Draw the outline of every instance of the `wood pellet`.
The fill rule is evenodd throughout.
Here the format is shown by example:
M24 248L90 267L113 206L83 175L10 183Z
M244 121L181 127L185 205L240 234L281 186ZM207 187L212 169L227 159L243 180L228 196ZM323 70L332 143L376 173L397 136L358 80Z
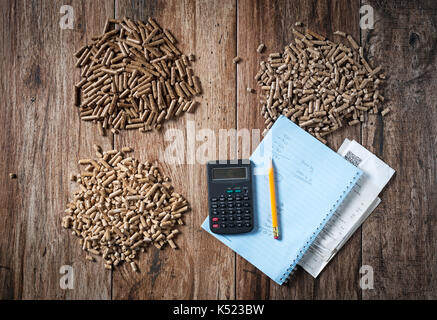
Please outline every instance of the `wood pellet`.
M390 108L385 108L381 113L382 117L383 116L387 115L390 111Z
M262 53L263 52L265 48L265 44L261 43L257 48L257 50L255 50L259 53Z
M79 49L73 56L77 58L76 67L81 68L81 80L75 84L73 92L74 104L79 108L80 118L85 121L90 121L96 123L100 134L105 136L107 129L116 135L121 130L138 130L142 132L160 129L164 121L180 116L183 112L175 113L170 112L193 100L202 93L199 77L195 76L192 67L192 63L195 59L194 55L185 56L176 46L177 41L169 30L161 28L151 17L147 23L132 20L125 17L121 19L108 19L101 35L92 38L92 42Z
M72 199L66 206L65 215L62 219L62 227L71 230L73 235L78 237L80 245L85 252L87 260L94 261L96 257L101 256L104 263L105 268L109 270L123 262L128 262L135 273L139 270L134 259L151 244L160 249L167 244L174 249L178 249L174 238L179 232L178 228L183 222L183 217L190 209L188 201L180 194L175 192L168 176L164 176L160 166L147 162L143 163L126 154L133 151L132 148L126 147L119 150L109 150L104 152L99 146L95 145L94 150L101 156L96 159L79 159L79 165L84 167L79 174L74 175L74 180L79 186L79 190L73 193Z
M238 56L234 57L232 61L234 64L238 64L241 60L242 59Z
M353 126L365 121L365 113L374 114L379 113L384 98L381 93L381 88L386 77L382 72L380 66L372 69L363 54L363 50L351 36L338 30L335 34L346 38L351 47L328 40L324 36L306 28L297 30L293 28L294 41L285 47L283 52L275 52L268 55L267 61L261 61L259 70L255 76L257 83L261 90L260 99L261 113L265 120L266 128L263 133L264 136L280 114L284 115L321 141L327 143L323 137L347 125ZM386 115L389 110L385 109L381 114Z

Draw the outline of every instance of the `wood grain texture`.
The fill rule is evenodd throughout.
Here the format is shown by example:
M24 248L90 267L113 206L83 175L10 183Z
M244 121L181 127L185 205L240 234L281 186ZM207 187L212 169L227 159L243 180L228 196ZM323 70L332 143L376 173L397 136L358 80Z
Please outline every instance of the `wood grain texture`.
M116 17L126 16L144 20L152 16L162 27L169 29L178 41L178 47L186 54L195 53L196 61L193 65L194 73L200 77L204 93L194 114L186 114L174 120L165 123L160 132L150 132L143 134L139 132L124 132L115 137L115 147L128 145L136 148L135 156L144 161L159 160L165 173L171 177L176 191L184 195L193 209L184 218L186 225L179 228L181 234L175 239L180 249L174 250L168 247L158 251L154 246L140 256L140 273L133 274L129 266L125 266L114 271L113 284L113 298L127 299L179 298L188 299L234 299L235 260L233 252L204 232L200 227L207 214L206 189L206 169L198 152L204 138L202 129L209 130L217 135L219 129L235 128L235 77L231 60L235 51L235 1L208 2L202 1L139 1L132 6L131 1L116 1ZM172 164L164 158L165 151L173 145L182 159L181 164ZM183 139L173 141L172 135L177 130ZM214 160L217 154L206 154L206 160ZM218 150L217 144L212 151Z
M264 122L260 112L259 97L246 91L247 87L257 88L254 77L257 72L261 59L266 60L269 54L273 52L282 52L284 48L294 38L292 32L295 22L300 21L313 30L322 34L335 41L343 41L332 33L338 29L345 30L358 40L360 35L358 23L359 1L301 1L295 2L285 1L246 1L240 0L238 4L238 54L243 60L238 66L237 86L238 90L238 128L259 128L264 129ZM344 298L355 299L360 297L359 283L358 279L361 256L360 254L361 242L359 237L356 237L345 246L342 253L331 262L332 267L323 272L317 280L313 280L311 276L302 270L298 270L287 285L280 287L243 259L237 256L237 298L246 299L252 298L263 299L327 299ZM336 151L346 137L360 141L360 127L347 127L328 137L328 145ZM260 43L264 43L267 47L261 56L255 51Z
M98 137L97 131L89 124L84 125L78 118L78 110L74 109L71 95L73 84L80 77L74 68L72 53L95 33L99 33L105 16L113 14L113 6L106 1L78 2L72 4L75 16L75 30L63 30L59 26L61 1L2 1L0 5L2 14L1 68L2 72L1 95L3 99L0 124L2 150L8 151L1 153L1 182L0 247L0 297L23 299L106 299L110 298L111 278L110 273L105 272L102 264L85 263L85 258L77 239L61 228L61 219L68 197L77 188L69 182L69 173L78 172L77 160L82 155L91 155L93 141L110 148L111 140ZM61 265L72 265L74 273L74 290L64 290L60 288L60 269ZM9 180L8 172L17 172L17 180Z
M0 94L3 99L0 115L0 224L0 299L345 299L437 299L437 156L437 83L436 79L437 7L435 1L327 0L314 1L185 0L35 1L0 1L0 71ZM199 227L207 215L205 159L219 159L219 147L225 144L219 137L219 129L250 129L255 134L248 152L258 145L256 134L264 129L257 95L245 92L247 87L257 88L254 78L261 58L274 51L281 51L292 38L291 28L298 20L335 41L342 41L332 33L338 29L353 35L365 48L366 55L373 66L382 65L388 77L384 95L392 111L388 116L371 115L363 126L339 131L328 138L328 144L335 151L346 137L354 139L379 156L398 172L382 194L382 203L342 249L316 280L299 268L287 285L279 286ZM106 18L125 15L145 20L151 16L174 34L183 53L195 53L194 71L201 79L204 93L196 112L166 123L159 133L122 132L119 136L99 137L95 125L79 121L78 112L72 105L72 86L79 78L79 70L74 67L73 52L101 32ZM192 206L177 238L178 250L151 248L140 256L139 273L133 273L127 264L108 272L100 262L87 262L77 240L60 226L65 204L76 187L69 179L69 173L79 172L78 159L94 156L92 143L100 144L104 148L131 146L135 148L134 156L143 161L159 160L165 173L171 177L176 190L185 196ZM369 3L375 12L375 29L359 30L359 7ZM61 265L72 265L74 272L74 290L62 290L59 286ZM74 30L62 30L59 26L61 5L71 5L74 10ZM363 264L374 268L374 290L360 290L360 270ZM233 151L238 147L240 156L247 157L243 150L246 146L228 141L226 158L234 158ZM212 131L216 139L209 154L202 147ZM263 41L268 48L263 55L256 54L256 48ZM168 154L181 156L182 163L168 161ZM243 60L236 66L230 61L238 54ZM9 172L17 173L18 179L9 180Z
M372 116L363 131L363 143L396 170L396 174L382 195L382 203L363 225L363 264L371 266L374 271L375 284L373 290L363 290L363 299L435 299L437 284L437 190L436 157L437 141L437 78L436 74L437 20L437 3L433 1L405 1L394 3L383 1L370 1L366 3L374 8L375 22L374 29L363 32L362 41L369 53L369 58L376 65L382 65L388 76L386 91L387 104L393 111L385 117Z

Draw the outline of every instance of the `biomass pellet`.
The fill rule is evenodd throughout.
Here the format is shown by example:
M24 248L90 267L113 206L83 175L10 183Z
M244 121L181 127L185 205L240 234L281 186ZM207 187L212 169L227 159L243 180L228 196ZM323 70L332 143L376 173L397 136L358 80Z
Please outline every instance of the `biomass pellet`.
M95 261L95 258L93 256L87 255L86 254L86 259L93 262Z
M90 254L101 255L105 263L105 268L115 267L124 261L129 262L134 273L139 269L134 261L138 252L143 252L148 245L152 244L161 250L167 242L172 248L174 243L168 242L167 235L172 237L179 232L173 226L183 223L182 214L189 210L188 202L179 194L174 192L167 176L163 176L158 165L149 162L140 163L132 157L126 157L125 154L133 150L129 147L124 147L119 151L114 149L103 152L98 145L93 145L94 150L101 155L97 160L85 158L78 161L82 165L87 167L76 181L79 185L80 190L74 193L73 201L68 203L66 213L62 220L61 227L73 230L72 234L79 237L81 248L87 252L86 259L94 259Z
M80 95L81 95L80 91L80 87L79 87L75 85L74 88L73 94L74 100L74 106L79 107L80 105Z
M185 111L189 113L195 112L194 111L197 104L196 101L192 101L189 106L187 110Z
M276 52L270 53L265 61L261 61L259 70L254 77L261 90L260 101L262 114L266 128L263 132L263 136L281 114L297 124L324 143L323 137L345 126L345 124L355 125L364 121L365 112L378 113L384 100L380 90L384 77L380 66L373 69L363 57L363 50L355 41L351 35L338 31L334 33L347 38L348 46L342 43L335 43L328 40L322 35L306 28L304 32L293 29L294 41L286 46L283 52Z
M388 107L384 109L381 113L382 117L383 116L387 115L390 111L390 108Z
M177 249L177 247L173 240L172 239L168 239L167 241L171 247L171 248L176 249Z
M138 272L138 268L135 262L133 261L131 261L130 264L131 267L133 272Z
M195 91L199 96L202 92L201 84L199 78L197 76L193 76L192 79L194 85Z
M265 48L265 46L262 42L257 48L256 50L258 53L262 53Z
M238 64L241 60L242 59L238 56L234 57L232 61L234 64Z
M193 101L194 96L201 93L200 81L194 74L192 69L187 73L187 66L195 60L194 55L187 56L181 53L175 45L177 41L169 30L161 28L152 18L145 23L124 17L123 19L107 19L101 35L92 38L92 42L76 51L74 55L77 59L76 66L81 67L81 79L74 88L74 105L82 107L81 114L81 120L97 123L100 135L106 135L105 128L116 134L121 130L138 129L143 132L149 131L153 128L159 130L167 117L162 118L163 109L168 115L169 101L176 98L175 92L182 97L185 103ZM150 105L155 113L146 113ZM153 92L153 102L148 99ZM161 123L157 123L158 118Z
M341 31L338 31L338 30L334 32L334 35L338 35L344 37L346 37L346 33Z

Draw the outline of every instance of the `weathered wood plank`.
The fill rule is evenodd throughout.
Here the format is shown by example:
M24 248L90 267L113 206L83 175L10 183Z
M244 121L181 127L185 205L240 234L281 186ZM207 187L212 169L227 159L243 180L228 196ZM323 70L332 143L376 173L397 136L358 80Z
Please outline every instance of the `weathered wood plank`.
M238 54L242 59L237 68L237 120L238 130L247 129L260 129L261 133L264 128L264 122L259 110L258 94L247 93L246 88L250 87L258 90L254 77L259 68L260 56L255 50L260 43L265 43L266 48L262 56L265 60L269 53L281 51L286 43L290 42L291 36L287 38L285 34L291 34L291 28L296 21L287 9L291 6L299 6L298 4L285 1L238 1L238 27L237 42ZM289 298L303 297L312 298L312 283L310 277L302 272L298 272L299 277L293 279L292 286L280 287L252 265L237 255L236 281L236 299L274 299L284 293ZM244 145L239 145L239 155L248 158L243 152ZM251 149L255 149L257 141L252 141Z
M234 299L234 254L199 227L207 215L206 180L206 169L204 164L191 160L196 157L194 153L202 140L200 129L211 130L217 137L219 128L235 128L235 75L232 60L236 45L235 39L236 9L234 1L139 1L133 5L131 1L116 1L116 17L126 16L144 20L151 16L163 27L168 28L179 42L178 47L186 54L192 53L196 54L196 61L193 65L194 71L201 79L204 93L194 114L187 114L176 120L165 123L160 132L151 132L143 134L139 132L123 132L114 138L116 148L127 145L135 147L135 156L143 161L159 160L165 172L171 177L176 190L185 196L193 209L185 217L186 225L179 228L181 232L176 241L181 249L173 250L168 247L159 251L154 247L149 248L145 253L140 255L139 273L133 274L129 266L124 266L115 270L113 280L113 298L118 299L151 299L155 298L212 299ZM163 155L170 145L175 146L177 153L183 156L182 164L176 164L163 160ZM177 131L184 139L173 142L172 134ZM207 160L215 159L216 155L208 153ZM217 150L218 145L211 150Z
M373 30L365 30L362 35L362 41L369 53L369 58L376 65L382 65L388 77L385 95L388 101L384 104L392 109L391 113L385 117L371 116L363 132L364 145L380 157L396 170L396 174L382 195L382 203L363 225L363 245L362 250L363 264L371 266L374 271L374 289L363 290L363 299L435 299L437 295L437 279L435 275L437 271L437 195L436 190L437 182L436 157L437 139L437 78L435 74L437 37L436 33L437 17L437 5L435 1L410 1L394 2L364 1L374 9L375 25Z
M437 6L434 1L299 1L145 1L109 1L74 1L74 30L63 30L59 27L60 7L65 4L59 1L1 1L0 90L3 101L0 119L0 174L3 182L0 191L0 299L111 299L141 298L234 299L335 299L376 299L437 298L436 262L437 204L436 122L437 118L435 64ZM373 65L382 65L389 76L384 94L392 111L387 117L369 116L365 126L340 131L328 138L328 145L336 150L345 137L353 138L378 155L398 172L382 194L382 203L339 253L316 281L299 268L287 286L278 286L244 260L199 228L207 213L205 166L187 163L201 143L186 129L194 127L201 141L202 128L212 129L217 139L219 128L263 129L257 96L246 92L246 86L256 88L254 78L260 59L255 50L260 42L267 43L267 53L280 50L292 39L291 28L297 19L334 40L333 32L339 28L359 39L359 5L369 3L375 10L375 29L362 32L361 40ZM111 286L111 274L100 264L87 262L76 238L60 227L60 220L65 204L76 187L68 180L70 172L78 172L77 159L93 155L92 143L96 143L107 149L113 146L112 136L99 137L95 125L81 122L72 104L71 87L79 78L79 72L74 66L73 52L101 30L107 17L115 14L144 19L153 15L158 22L172 30L184 52L196 54L195 72L201 77L204 93L197 112L166 124L160 133L123 132L115 138L115 147L134 146L136 157L145 161L161 159L173 141L171 129L180 130L184 140L174 142L177 152L184 155L185 163L177 164L161 161L164 171L170 175L177 190L185 195L193 207L176 241L181 249L150 250L140 256L140 273L133 274L128 265L115 269ZM374 268L374 290L359 290L359 269L363 263ZM62 290L59 285L61 265L72 265L74 272L74 290ZM236 67L230 62L237 52L243 61ZM9 172L16 172L19 179L9 180ZM206 158L214 159L219 156L207 154ZM223 141L216 140L216 150Z
M352 237L318 277L315 284L315 299L361 299L361 290L359 284L359 270L361 266L361 228L359 228ZM323 30L328 38L338 42L343 42L349 46L351 45L343 38L333 34L335 31L340 30L352 35L357 42L360 38L359 15L359 1L327 1L323 4L319 3L316 11L320 13L321 18L317 19L311 19L307 22L316 30ZM361 129L359 125L352 127L347 127L334 133L328 137L328 145L336 152L346 137L361 142Z
M256 88L256 82L253 78L258 69L261 58L266 59L269 53L281 51L293 38L292 32L295 22L300 21L313 30L323 34L334 40L340 40L333 37L333 33L337 28L349 32L357 39L359 38L358 15L359 1L301 1L297 2L283 1L248 1L240 0L238 4L238 54L243 60L238 66L238 129L247 128L251 129L258 128L262 131L265 127L261 113L257 95L247 93L246 87ZM311 276L302 270L298 270L294 275L288 285L280 287L270 280L241 257L237 257L237 298L246 299L268 299L351 298L359 298L358 277L360 258L360 239L356 238L344 248L344 252L332 262L317 280L313 280ZM346 136L360 141L360 127L352 128L348 127L328 137L328 145L336 151ZM266 43L266 51L261 55L257 54L256 49L260 43Z
M72 4L74 11L74 30L62 30L59 25L61 1L2 1L0 6L2 14L1 23L1 81L2 111L0 115L0 138L2 149L0 165L2 181L0 188L1 203L0 224L0 298L45 299L51 298L64 299L110 299L110 273L104 272L103 265L86 262L77 240L60 227L61 217L70 194L75 190L69 180L69 173L78 171L77 161L79 156L90 156L94 141L110 148L110 138L104 139L98 137L97 130L89 124L85 125L79 121L78 112L72 105L72 85L78 78L78 71L74 71L74 61L71 54L93 34L100 32L104 19L113 14L113 5L107 1L79 2ZM60 269L61 265L72 265L74 273L74 290L64 290L60 288ZM17 180L9 180L8 172L17 172Z

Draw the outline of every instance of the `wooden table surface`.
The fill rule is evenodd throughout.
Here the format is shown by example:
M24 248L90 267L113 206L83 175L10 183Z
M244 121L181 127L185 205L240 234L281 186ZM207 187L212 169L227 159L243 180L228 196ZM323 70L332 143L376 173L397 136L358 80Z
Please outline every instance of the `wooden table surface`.
M0 173L0 299L367 299L400 299L437 298L437 80L436 72L437 3L433 1L324 0L282 1L223 0L219 1L154 1L146 0L74 1L70 0L42 1L0 1L1 51ZM206 172L203 163L190 163L192 151L202 144L202 137L190 144L185 127L213 129L217 136L219 129L265 129L256 95L247 93L246 86L257 87L254 78L260 58L255 49L262 41L267 47L266 53L280 51L292 38L291 28L300 20L314 30L338 41L333 34L337 29L348 32L361 43L372 65L382 65L388 77L384 96L392 111L388 116L369 115L363 125L339 131L328 138L328 145L336 150L345 138L355 139L384 160L397 172L381 195L383 201L316 280L300 268L287 285L278 286L250 264L202 230L200 226L207 215ZM100 137L94 125L79 121L78 113L72 104L72 86L80 77L71 53L101 32L106 18L126 16L145 20L151 16L174 33L183 52L197 55L194 71L200 76L204 91L197 111L169 123L158 133L123 132L119 135ZM129 145L135 148L135 156L143 161L159 159L171 142L164 134L172 128L181 130L189 142L176 145L186 164L162 163L164 170L172 176L176 189L185 195L192 207L178 240L179 250L150 248L140 256L139 273L133 273L127 264L108 272L102 264L86 261L77 239L61 227L61 217L67 201L76 187L69 179L70 173L78 172L77 159L93 156L92 144L96 143L107 149ZM374 9L375 24L372 30L360 30L360 7L366 4ZM71 265L74 271L74 290L60 289L61 265ZM71 5L74 10L74 29L60 29L61 5ZM374 288L362 290L360 286L360 268L364 265L372 266L374 273ZM243 61L236 66L230 61L238 54ZM10 172L17 173L18 179L9 179Z

